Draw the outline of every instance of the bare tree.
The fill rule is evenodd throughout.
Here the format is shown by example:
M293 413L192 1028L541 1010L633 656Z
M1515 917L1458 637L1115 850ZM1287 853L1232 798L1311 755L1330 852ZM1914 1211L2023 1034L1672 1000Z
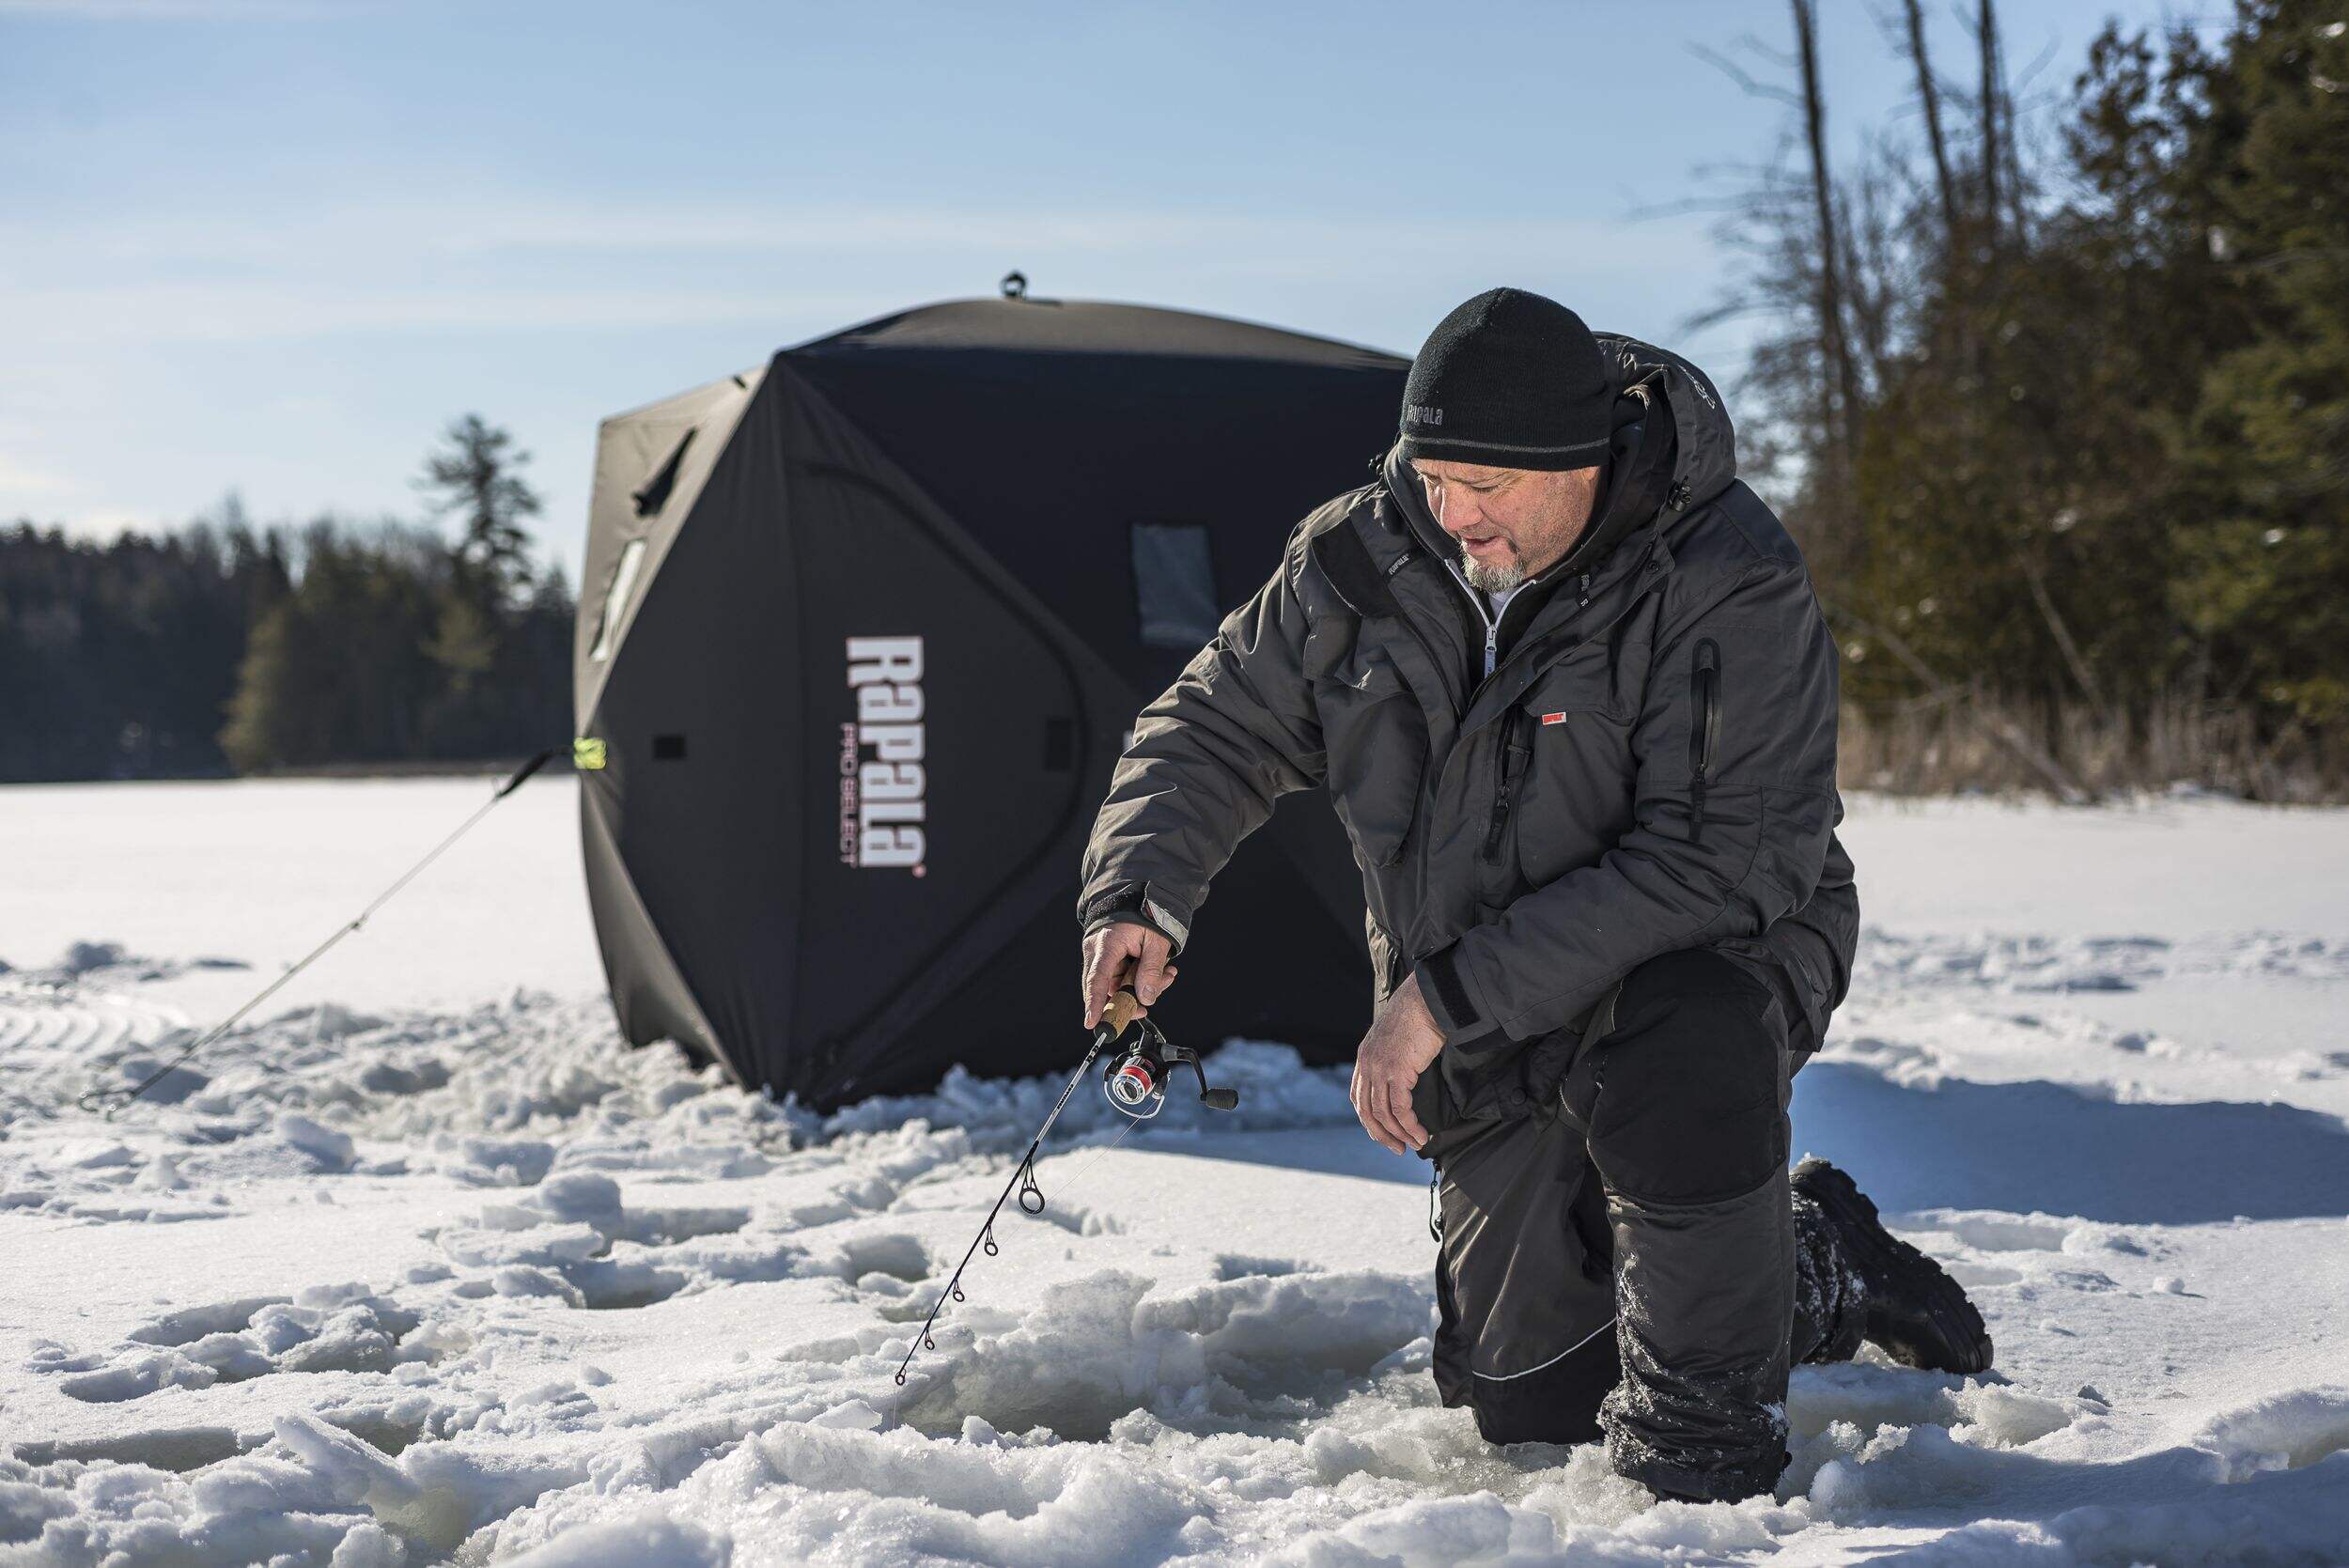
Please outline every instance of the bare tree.
M1977 23L1980 84L1978 110L1981 144L1982 214L1986 241L1994 250L1999 241L1999 179L2002 163L2000 120L2001 95L1999 80L1998 35L1994 0L1980 0Z
M1800 67L1805 132L1809 147L1817 237L1817 311L1824 368L1832 379L1832 396L1840 418L1822 421L1840 444L1840 467L1846 479L1859 460L1864 411L1855 357L1844 319L1843 272L1847 247L1835 217L1834 194L1826 144L1824 97L1819 76L1814 21L1811 0L1792 0Z
M1931 66L1921 0L1905 0L1907 42L1922 106L1946 236L1955 236L1959 226L1958 199L1941 121L1938 85Z
M1890 138L1872 133L1863 144L1855 170L1840 183L1836 217L1843 242L1840 279L1847 337L1855 362L1858 389L1871 409L1890 382L1920 296L1919 257L1931 252L1916 242L1917 210L1921 200L1900 147Z

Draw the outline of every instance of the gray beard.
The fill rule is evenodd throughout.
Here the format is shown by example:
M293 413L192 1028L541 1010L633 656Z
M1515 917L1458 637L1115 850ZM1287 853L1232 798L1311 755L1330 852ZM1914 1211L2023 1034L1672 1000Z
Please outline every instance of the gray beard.
M1521 561L1513 554L1502 562L1490 564L1477 560L1462 551L1462 575L1471 586L1486 594L1509 593L1521 584L1525 578Z

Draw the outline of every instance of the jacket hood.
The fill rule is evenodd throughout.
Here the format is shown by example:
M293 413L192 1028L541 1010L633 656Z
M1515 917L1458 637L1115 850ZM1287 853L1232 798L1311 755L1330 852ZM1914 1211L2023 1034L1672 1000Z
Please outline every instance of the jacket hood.
M1597 339L1618 367L1619 382L1631 395L1646 390L1652 407L1661 403L1678 449L1672 470L1672 483L1687 491L1675 509L1686 510L1712 500L1737 478L1734 427L1719 393L1708 375L1677 354L1627 336L1600 333Z
M1558 565L1568 570L1592 569L1627 537L1664 514L1683 512L1719 496L1736 477L1734 426L1711 379L1681 356L1626 335L1599 333L1596 341L1615 369L1619 387L1615 434L1598 520ZM1399 440L1388 452L1381 468L1387 489L1424 548L1443 558L1458 553L1425 505L1422 490L1401 452Z

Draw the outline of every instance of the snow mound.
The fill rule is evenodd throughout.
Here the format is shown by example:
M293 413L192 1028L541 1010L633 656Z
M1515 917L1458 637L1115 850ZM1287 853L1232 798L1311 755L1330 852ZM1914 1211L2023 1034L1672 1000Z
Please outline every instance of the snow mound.
M818 1116L739 1089L673 1049L628 1050L601 997L504 990L525 967L468 953L455 1003L420 1009L415 946L395 962L382 926L321 968L297 1008L247 1021L110 1122L76 1102L148 1075L258 979L149 955L213 941L218 911L168 945L155 923L0 977L0 1249L37 1266L0 1270L0 1566L229 1561L350 1568L461 1564L1104 1563L1485 1564L1875 1560L2069 1564L2349 1561L2349 1393L2323 1352L2349 1336L2341 1266L2349 1256L2349 1055L2335 1036L2349 961L2338 894L2349 813L2261 816L2308 883L2180 911L2106 896L2102 930L2051 896L2018 931L1872 931L1827 1049L1797 1079L1797 1139L1851 1168L1894 1226L1966 1282L1994 1328L1999 1372L1962 1379L1862 1360L1797 1370L1787 1400L1792 1462L1775 1495L1734 1506L1656 1505L1591 1446L1491 1448L1433 1392L1425 1168L1371 1148L1354 1126L1342 1071L1308 1071L1277 1044L1231 1042L1208 1064L1242 1108L1212 1116L1178 1093L1159 1119L1130 1132L1087 1083L1039 1164L1047 1213L1003 1212L956 1298L947 1284L1064 1079L972 1079ZM2040 846L2088 894L2108 889L2124 842L2173 881L2177 851L2234 869L2251 815L2200 808L2150 839L2100 814ZM568 797L546 795L546 866L496 879L496 897L577 896ZM76 862L140 898L153 867L95 840ZM341 831L341 785L226 791L259 811L296 794ZM57 955L63 931L23 928L12 955ZM278 898L269 857L252 857L251 904Z
M1859 962L1871 982L1968 985L2019 993L2086 993L2128 991L2182 977L2273 977L2338 981L2349 977L2349 941L2318 935L2256 931L2178 939L2148 935L2061 935L2004 933L1904 935L1871 927L1861 944Z
M1097 1442L1123 1417L1143 1409L1173 1421L1211 1417L1294 1421L1330 1403L1346 1384L1424 1334L1428 1304L1421 1282L1387 1274L1311 1275L1220 1282L1174 1296L1150 1298L1153 1281L1114 1269L1051 1286L1039 1308L1002 1335L940 1327L942 1368L920 1372L900 1412L906 1422L929 1432L959 1431L966 1418L977 1417L998 1431L1048 1430L1059 1436Z

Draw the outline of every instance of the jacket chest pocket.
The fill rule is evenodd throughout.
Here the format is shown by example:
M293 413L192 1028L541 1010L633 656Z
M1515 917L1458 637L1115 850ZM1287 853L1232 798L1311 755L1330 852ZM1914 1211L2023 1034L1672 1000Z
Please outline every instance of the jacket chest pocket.
M1426 720L1392 658L1373 640L1357 635L1355 628L1323 624L1307 636L1303 670L1310 679L1322 727L1327 763L1327 790L1361 858L1374 867L1391 866L1401 859L1415 821L1430 749Z
M1637 693L1626 694L1618 651L1602 643L1579 645L1543 672L1498 723L1495 824L1486 844L1496 860L1505 855L1503 837L1514 837L1517 871L1528 886L1537 887L1595 861L1633 826L1635 760L1631 745Z

